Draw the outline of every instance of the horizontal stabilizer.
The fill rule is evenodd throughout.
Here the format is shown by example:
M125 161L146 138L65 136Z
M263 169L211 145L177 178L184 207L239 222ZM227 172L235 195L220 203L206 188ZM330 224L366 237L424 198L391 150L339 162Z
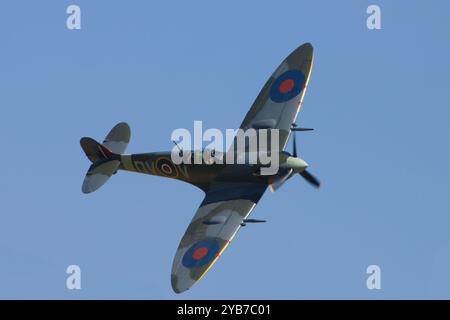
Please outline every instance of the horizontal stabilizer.
M82 185L82 193L90 193L96 190L106 183L107 180L116 172L120 165L120 161L116 160L108 160L104 161L101 161L94 164L90 167L86 175Z
M131 132L128 124L124 122L119 123L113 128L111 130L103 142L103 145L110 149L113 153L120 154L124 153L130 141Z

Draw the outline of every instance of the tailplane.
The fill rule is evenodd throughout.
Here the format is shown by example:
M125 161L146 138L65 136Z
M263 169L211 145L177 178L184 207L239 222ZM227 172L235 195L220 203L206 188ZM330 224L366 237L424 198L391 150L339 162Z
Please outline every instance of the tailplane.
M92 163L87 173L83 182L82 189L82 193L90 193L101 187L112 175L116 173L121 163L121 156L120 155L124 153L130 140L130 130L129 125L123 122L116 125L108 134L102 144L91 138L85 137L80 139L80 144L87 157Z

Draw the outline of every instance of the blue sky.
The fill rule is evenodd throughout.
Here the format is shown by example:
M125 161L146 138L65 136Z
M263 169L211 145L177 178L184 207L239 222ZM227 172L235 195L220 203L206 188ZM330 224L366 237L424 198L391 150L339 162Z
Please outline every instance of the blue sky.
M0 217L0 298L82 298L209 299L408 298L450 298L450 202L450 153L448 147L450 108L448 82L450 70L449 1L340 1L106 1L0 1L0 113L2 121L0 132L3 139ZM192 128L194 120L202 120L205 127L237 128L264 83L285 56L305 41L315 46L315 64L298 123L316 130L298 136L299 152L324 185L317 191L298 178L289 180L278 193L266 193L251 216L268 220L267 224L244 227L213 268L194 288L182 295L173 294L170 284L171 263L181 237L203 197L202 192L180 181L121 172L94 194L81 194L81 184L89 163L78 144L82 135L101 140L115 123L126 120L133 130L128 152L158 151L171 149L170 133L177 128ZM82 9L82 30L66 30L66 6L77 3ZM366 7L373 2L381 7L382 30L369 31L366 27ZM70 291L65 288L67 265L78 264L82 271L82 289ZM382 269L382 290L366 289L366 268L375 263Z

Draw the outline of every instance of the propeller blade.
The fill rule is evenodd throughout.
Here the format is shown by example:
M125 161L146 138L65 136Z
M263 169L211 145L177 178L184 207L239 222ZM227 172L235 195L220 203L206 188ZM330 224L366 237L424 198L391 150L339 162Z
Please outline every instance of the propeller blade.
M293 174L293 169L289 169L284 175L280 176L274 181L270 184L270 188L272 192L274 192L278 190Z
M303 170L303 171L299 173L302 177L315 187L318 188L320 187L320 181L306 170Z
M294 131L293 134L293 157L297 157L297 152L296 139L296 135Z

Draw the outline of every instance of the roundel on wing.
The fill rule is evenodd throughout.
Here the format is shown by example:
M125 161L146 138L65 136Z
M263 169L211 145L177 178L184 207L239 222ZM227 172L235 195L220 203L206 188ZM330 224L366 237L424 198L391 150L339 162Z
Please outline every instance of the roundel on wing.
M270 89L270 97L272 101L279 103L286 102L297 96L303 89L305 85L306 81L304 74L298 70L288 70L282 74L275 80Z
M161 158L156 161L156 167L159 173L162 175L169 177L176 177L178 174L178 172L176 168L172 162L169 159L165 158Z
M217 256L220 250L220 246L217 240L210 238L211 239L206 239L199 241L195 243L187 250L182 259L182 263L185 267L189 268L200 267L208 264L212 262Z

